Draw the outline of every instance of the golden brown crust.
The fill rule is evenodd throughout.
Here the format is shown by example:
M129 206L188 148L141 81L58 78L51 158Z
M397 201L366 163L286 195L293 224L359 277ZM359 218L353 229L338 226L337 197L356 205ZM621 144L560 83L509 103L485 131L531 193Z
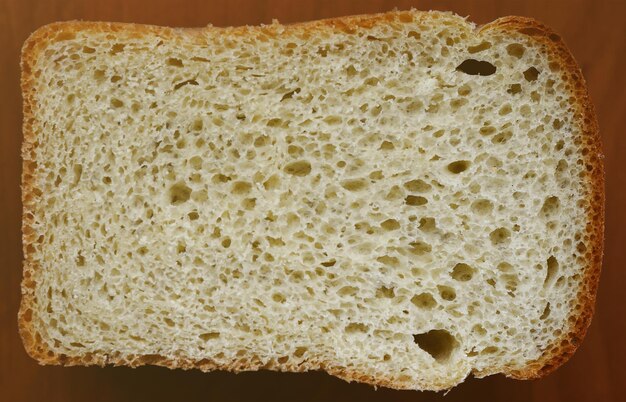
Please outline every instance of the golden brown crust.
M359 381L374 385L400 389L414 389L417 384L357 372L322 361L310 360L301 364L271 362L264 365L250 361L233 361L225 364L207 359L197 360L182 357L169 357L157 355L133 355L94 353L81 356L69 356L54 353L34 328L34 312L32 308L37 302L34 293L39 267L33 257L33 246L38 240L33 227L34 211L39 193L35 179L37 143L35 120L37 113L34 82L37 74L35 68L40 52L51 42L70 39L78 32L86 30L105 32L121 32L130 36L154 35L165 39L178 40L184 36L188 41L189 36L201 43L204 39L199 33L215 29L226 29L230 35L246 35L255 29L273 37L288 29L303 37L328 31L354 32L357 28L370 28L378 24L397 24L428 19L447 19L462 22L462 18L448 13L420 12L412 10L337 18L290 25L271 24L256 29L251 27L179 29L135 24L73 21L47 25L34 32L25 43L22 50L22 73L21 82L24 101L23 144L22 148L23 166L22 180L24 275L22 285L22 299L18 316L19 330L27 353L42 364L83 365L122 365L134 367L149 364L172 368L239 371L265 369L296 372L320 369L347 381ZM588 222L586 233L590 246L585 255L586 267L578 299L579 304L570 318L571 329L539 358L523 369L498 367L488 371L477 372L478 377L503 371L507 376L520 379L536 378L548 374L566 361L574 352L584 336L593 314L595 297L600 272L603 245L604 209L604 176L598 126L593 108L589 100L583 77L571 54L557 34L535 20L519 17L504 17L484 26L478 32L501 30L508 33L515 32L532 36L546 45L573 87L572 94L577 101L579 120L582 124L581 151L585 158L586 180L589 186L587 197ZM421 384L430 390L441 390L455 385L448 382Z
M569 318L570 328L550 347L537 359L522 369L507 369L503 371L507 376L518 379L530 379L543 377L556 369L567 361L577 349L585 335L593 314L602 261L604 237L604 170L599 129L594 108L590 100L583 75L573 56L559 35L542 23L530 18L512 16L498 19L482 27L479 32L498 30L510 33L518 33L529 36L545 45L548 53L562 73L565 82L570 84L571 96L574 97L577 110L575 118L581 125L582 138L576 138L575 142L580 148L580 153L583 157L585 173L584 180L588 188L585 195L586 201L587 223L584 238L586 244L592 246L584 251L584 263L585 267L581 287ZM477 375L488 375L492 372L484 372Z

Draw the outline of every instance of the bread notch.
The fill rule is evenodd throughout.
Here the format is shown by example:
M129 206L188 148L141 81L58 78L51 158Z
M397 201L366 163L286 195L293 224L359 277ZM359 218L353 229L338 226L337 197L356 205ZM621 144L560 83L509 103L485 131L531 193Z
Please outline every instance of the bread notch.
M288 25L187 29L100 22L63 22L40 27L24 44L22 58L24 109L23 176L22 180L24 269L19 325L26 351L42 364L85 365L155 365L206 370L323 370L342 379L401 389L442 390L459 384L471 373L479 377L497 373L520 379L541 377L566 361L580 344L591 319L602 258L604 208L603 169L597 122L578 66L558 35L535 20L510 16L479 27L452 13L398 11Z

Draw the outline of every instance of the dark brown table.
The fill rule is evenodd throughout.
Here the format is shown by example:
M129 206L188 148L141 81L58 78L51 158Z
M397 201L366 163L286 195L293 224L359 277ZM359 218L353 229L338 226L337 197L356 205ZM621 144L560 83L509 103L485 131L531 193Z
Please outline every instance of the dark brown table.
M330 401L334 400L385 401L558 401L626 401L626 270L622 267L626 262L626 137L623 133L626 128L626 1L552 1L544 0L510 1L486 0L482 1L326 0L266 0L262 1L228 0L211 1L129 0L88 1L72 0L0 0L0 204L0 401L74 401L205 400ZM607 199L605 256L595 316L584 343L567 364L546 378L533 381L516 381L499 375L480 380L471 378L444 396L440 393L397 391L360 384L349 384L320 372L301 374L265 372L235 374L220 372L206 374L198 371L171 370L155 367L129 368L41 367L26 355L17 332L16 315L20 298L19 287L22 273L20 180L21 108L19 57L20 47L30 32L42 25L53 21L74 19L120 21L175 26L202 26L210 23L217 26L269 23L275 18L285 23L352 14L387 11L394 7L451 10L480 24L505 15L531 16L551 26L562 35L583 69L591 96L597 109L606 158Z

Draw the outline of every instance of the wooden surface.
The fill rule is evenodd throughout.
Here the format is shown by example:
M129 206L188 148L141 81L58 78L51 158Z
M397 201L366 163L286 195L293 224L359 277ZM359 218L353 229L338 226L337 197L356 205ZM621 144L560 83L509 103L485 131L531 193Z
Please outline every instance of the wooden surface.
M325 401L353 399L363 401L436 401L506 400L511 401L626 401L626 304L623 299L626 283L626 186L626 138L624 134L626 107L626 26L622 20L626 15L626 1L458 1L313 0L293 1L218 1L114 0L94 2L71 0L30 1L0 0L0 186L0 296L0 401L67 401L212 400ZM504 15L531 16L553 27L566 41L582 68L598 114L606 157L607 215L605 255L595 317L583 345L567 364L545 379L533 381L515 381L499 375L480 380L470 378L447 395L380 389L361 384L349 384L320 372L297 374L267 372L236 374L220 372L206 374L196 371L171 370L156 367L128 368L41 367L26 355L17 332L16 315L20 298L19 287L22 273L20 184L21 102L19 83L19 50L28 33L51 21L74 19L120 21L174 26L233 25L268 23L275 18L285 23L352 14L386 11L395 7L450 10L481 24Z

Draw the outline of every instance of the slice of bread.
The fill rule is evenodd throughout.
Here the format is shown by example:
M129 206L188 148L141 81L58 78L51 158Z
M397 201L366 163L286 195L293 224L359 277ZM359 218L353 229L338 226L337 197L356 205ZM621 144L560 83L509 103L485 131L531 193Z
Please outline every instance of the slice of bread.
M22 58L24 103L23 230L25 262L19 318L21 334L28 353L43 364L86 365L154 365L199 369L307 371L321 369L341 378L396 388L442 390L460 383L470 372L479 377L499 372L518 379L543 376L564 362L579 345L591 318L601 262L603 239L603 170L597 123L579 68L558 35L533 20L508 16L480 28L451 13L409 11L326 20L302 24L228 28L176 29L143 25L85 22L56 23L37 30L24 45Z

